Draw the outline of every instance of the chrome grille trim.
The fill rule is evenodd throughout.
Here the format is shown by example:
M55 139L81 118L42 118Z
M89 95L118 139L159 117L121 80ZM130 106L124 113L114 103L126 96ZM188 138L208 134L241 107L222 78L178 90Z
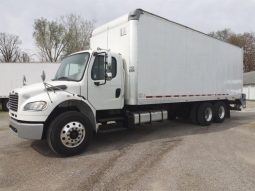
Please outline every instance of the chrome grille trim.
M17 93L13 94L10 94L9 97L9 106L10 110L15 111L17 112L18 110L18 100L19 98Z

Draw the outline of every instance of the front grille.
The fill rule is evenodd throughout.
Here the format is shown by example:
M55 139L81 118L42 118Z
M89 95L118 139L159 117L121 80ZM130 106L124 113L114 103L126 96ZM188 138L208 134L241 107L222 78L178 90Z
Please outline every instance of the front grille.
M17 111L18 109L18 94L16 93L14 94L10 94L9 97L9 109L13 111Z

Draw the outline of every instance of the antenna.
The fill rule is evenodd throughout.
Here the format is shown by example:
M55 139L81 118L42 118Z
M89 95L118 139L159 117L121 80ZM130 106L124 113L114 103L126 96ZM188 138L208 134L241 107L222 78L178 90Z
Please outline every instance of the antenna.
M42 72L41 78L43 82L45 81L46 77L44 70Z
M23 75L23 86L26 86L26 77L27 76Z
M53 102L49 94L47 87L47 83L45 81L46 76L44 70L43 71L41 76L42 82L43 80L43 84L44 86L46 91L50 101L51 101L52 104Z

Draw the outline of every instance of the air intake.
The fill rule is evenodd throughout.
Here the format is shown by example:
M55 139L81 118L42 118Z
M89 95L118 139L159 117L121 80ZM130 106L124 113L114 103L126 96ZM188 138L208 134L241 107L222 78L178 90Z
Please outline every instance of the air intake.
M18 108L18 94L16 93L14 94L10 94L9 97L9 109L13 111L17 112Z

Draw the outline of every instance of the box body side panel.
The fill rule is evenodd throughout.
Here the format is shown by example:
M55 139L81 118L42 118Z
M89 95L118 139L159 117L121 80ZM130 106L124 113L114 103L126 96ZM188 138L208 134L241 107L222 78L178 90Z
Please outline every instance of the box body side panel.
M139 20L137 29L138 29L137 67L137 95L138 104L149 104L175 102L198 101L220 99L232 99L239 98L241 94L243 81L242 74L242 49L217 40L205 35L149 14L142 14Z

